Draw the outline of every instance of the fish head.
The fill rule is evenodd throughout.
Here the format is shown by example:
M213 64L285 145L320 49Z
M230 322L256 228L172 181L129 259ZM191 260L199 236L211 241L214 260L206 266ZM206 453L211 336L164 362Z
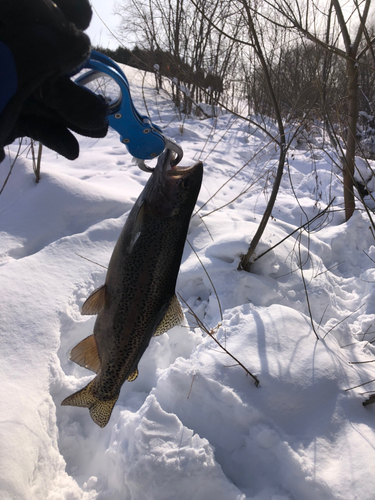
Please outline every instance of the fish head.
M178 165L173 165L175 152L167 149L159 156L157 164L149 180L145 195L148 207L152 212L154 216L165 217L169 217L186 214L191 215L199 193L202 181L203 173L203 165L200 161L189 167L182 167Z

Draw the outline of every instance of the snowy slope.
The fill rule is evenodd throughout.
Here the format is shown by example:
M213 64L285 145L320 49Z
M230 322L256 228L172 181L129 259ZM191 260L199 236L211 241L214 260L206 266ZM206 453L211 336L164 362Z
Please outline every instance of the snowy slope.
M274 212L257 251L258 256L315 215L335 197L334 210L316 221L309 232L298 232L254 263L251 274L237 271L240 255L245 252L260 220L270 192L278 151L258 129L226 113L215 120L188 119L180 123L166 94L153 92L153 76L125 67L137 108L143 112L142 85L152 119L185 149L184 166L198 159L204 160L204 180L188 239L200 258L186 245L177 286L178 292L217 340L260 380L260 387L199 327L185 306L186 323L153 340L139 365L139 379L125 383L109 424L102 430L93 423L86 409L60 406L60 401L89 382L93 374L67 360L70 348L92 333L95 317L80 316L79 308L92 290L104 282L106 264L129 211L148 177L135 166L112 130L104 140L81 139L81 156L72 163L47 150L43 154L41 183L34 182L30 157L19 157L0 200L0 275L1 291L0 324L0 398L0 498L6 500L176 500L373 500L375 488L375 405L364 408L365 391L375 391L375 382L352 389L375 378L374 363L352 364L375 359L375 351L370 341L375 337L375 243L366 214L358 210L347 224L341 209L343 198L339 175L323 152L298 145L289 152L289 173L286 169ZM10 167L7 159L0 167L0 188ZM309 308L319 340L312 330Z

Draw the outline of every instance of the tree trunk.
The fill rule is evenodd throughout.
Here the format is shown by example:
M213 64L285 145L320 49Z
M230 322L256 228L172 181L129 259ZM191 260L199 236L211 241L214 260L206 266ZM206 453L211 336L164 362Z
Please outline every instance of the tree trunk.
M353 59L347 59L347 72L349 81L348 88L348 120L347 145L345 160L343 167L344 195L345 215L346 221L350 219L355 209L354 188L355 153L356 147L356 131L358 116L358 73L356 61L353 56Z
M259 41L250 10L245 0L241 0L247 14L248 25L250 38L253 40L255 52L261 64L266 82L268 91L271 98L278 125L279 135L279 146L280 150L278 167L271 194L264 213L258 228L251 242L248 250L246 254L242 256L239 264L238 269L250 272L251 258L254 253L267 224L276 200L280 185L284 168L285 159L287 151L285 133L281 113L277 99L275 95L270 76L266 60L263 54L262 46Z

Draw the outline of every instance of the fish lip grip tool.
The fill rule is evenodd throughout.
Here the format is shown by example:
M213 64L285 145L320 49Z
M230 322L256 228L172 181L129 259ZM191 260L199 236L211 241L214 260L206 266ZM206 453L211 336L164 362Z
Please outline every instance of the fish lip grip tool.
M177 165L181 160L183 156L182 148L173 141L165 137L161 129L156 125L146 116L140 115L136 109L132 100L128 81L125 75L121 69L113 60L97 51L92 51L90 58L86 61L81 69L87 69L89 70L75 78L75 82L83 86L103 76L112 78L118 86L120 90L119 96L113 101L109 103L109 125L118 132L121 141L126 147L130 154L135 158L138 165L141 169L147 172L154 170L145 164L144 160L156 158L166 149L172 150L176 153L176 157L171 161L172 166Z

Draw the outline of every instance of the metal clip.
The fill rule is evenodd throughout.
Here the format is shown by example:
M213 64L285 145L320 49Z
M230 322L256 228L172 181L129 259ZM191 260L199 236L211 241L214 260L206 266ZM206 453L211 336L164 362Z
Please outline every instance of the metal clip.
M181 160L183 156L182 148L172 140L164 136L161 129L157 125L153 124L147 116L140 115L136 109L132 100L128 81L125 75L119 66L110 58L96 51L92 51L90 59L87 60L83 67L89 70L76 78L75 82L84 86L104 76L111 78L117 85L120 90L118 97L109 102L109 125L119 133L121 142L125 145L130 154L136 159L136 162L140 169L147 172L152 172L152 168L147 166L144 160L155 158L161 154L165 148L172 150L176 153L176 157L172 163L173 166L177 165Z

